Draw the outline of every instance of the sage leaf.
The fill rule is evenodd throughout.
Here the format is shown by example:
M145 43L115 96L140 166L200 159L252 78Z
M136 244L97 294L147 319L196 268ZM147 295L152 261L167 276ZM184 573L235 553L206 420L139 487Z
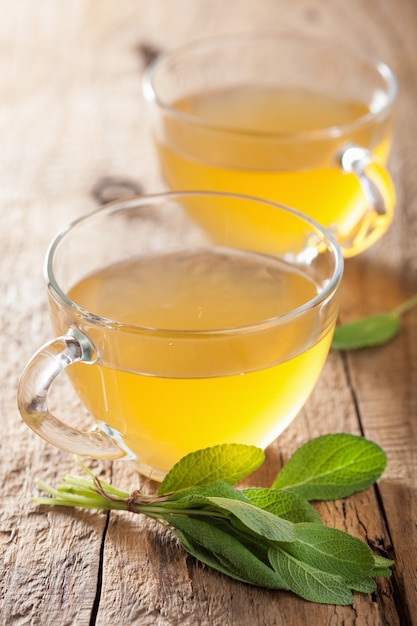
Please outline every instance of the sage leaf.
M353 350L380 346L386 344L397 335L400 329L400 319L402 315L417 305L417 293L390 312L381 313L362 318L337 326L335 330L332 342L332 348L342 350Z
M184 509L201 507L210 505L209 497L213 497L226 498L250 503L250 501L245 495L243 491L237 489L226 483L220 481L204 487L192 488L170 494L161 506L171 509Z
M253 505L226 498L210 497L207 499L216 506L230 513L237 519L249 530L259 536L267 539L271 541L284 542L290 542L295 540L295 533L293 524L265 510L259 508Z
M309 441L298 449L287 462L281 470L272 486L278 489L289 489L310 500L326 500L342 498L369 487L379 478L386 466L386 457L382 449L376 444L359 436L343 433L320 436Z
M393 565L394 563L395 562L385 557L378 555L374 555L374 565L375 569L389 567Z
M394 561L378 555L374 555L374 567L372 573L372 577L389 577L393 574L390 568L394 565Z
M353 591L364 593L372 593L376 590L377 586L375 580L370 576L361 580L347 581L347 586Z
M170 523L180 541L185 537L184 548L203 562L217 569L213 564L220 563L222 568L226 569L233 578L255 585L275 589L289 589L283 579L271 568L263 562L244 545L233 532L229 530L227 524L213 523L201 519L184 517L174 517Z
M271 565L277 573L294 593L307 600L319 603L345 605L353 604L353 595L343 579L340 577L315 568L307 563L300 561L288 553L280 547L276 546L270 548L268 554Z
M275 515L294 523L304 522L321 523L321 519L319 514L309 503L305 498L294 492L288 490L261 488L249 488L243 490L243 494L256 506L272 513Z
M197 543L191 536L177 528L176 528L174 532L186 552L187 552L203 564L233 579L246 583L247 581L240 576L234 569L229 567L212 553Z
M400 320L394 313L382 313L363 318L338 326L335 330L332 342L332 348L340 350L352 350L380 346L386 344L397 335L400 329Z
M158 491L158 495L163 495L193 487L204 486L218 481L222 481L231 485L235 484L256 470L264 461L264 452L257 447L240 444L222 444L193 452L182 458L170 471L162 482Z
M370 575L374 566L374 560L372 552L367 544L357 538L337 529L314 523L302 523L294 525L296 540L284 546L287 552L301 561L328 573L337 575L347 581L352 580L360 580Z

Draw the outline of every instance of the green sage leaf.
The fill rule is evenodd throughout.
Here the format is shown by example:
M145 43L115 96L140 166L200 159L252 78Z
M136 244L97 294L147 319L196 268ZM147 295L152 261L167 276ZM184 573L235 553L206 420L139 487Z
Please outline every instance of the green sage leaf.
M220 481L233 485L256 470L264 461L264 452L257 447L240 444L222 444L191 453L182 458L170 471L161 483L158 494L163 495L193 487L203 486Z
M261 488L250 488L243 490L243 494L249 499L252 504L282 518L294 523L305 522L321 523L321 519L319 514L309 503L305 498L294 492L288 490Z
M246 583L248 581L244 579L228 565L211 552L200 545L189 535L177 528L173 531L179 540L182 546L186 551L203 564L233 579Z
M386 457L382 449L376 444L361 437L345 433L325 435L311 440L299 448L282 468L272 486L278 489L289 489L310 500L327 500L345 497L357 491L366 489L378 479L386 466Z
M394 564L394 561L378 555L374 555L374 566L372 572L372 576L377 577L390 577L392 574L391 568Z
M356 591L362 593L372 593L376 590L377 586L375 580L370 576L360 580L348 581L346 582L347 586L353 591Z
M336 575L331 574L313 567L307 563L300 561L278 546L276 547L271 547L268 554L271 565L277 573L294 593L307 600L319 603L343 605L348 605L353 603L353 596L343 579Z
M394 313L382 313L360 319L338 326L335 330L332 342L332 348L342 350L350 350L381 346L387 343L397 335L400 329L400 320Z
M221 509L230 513L244 525L249 530L259 536L267 539L271 541L284 542L290 542L295 540L295 536L294 525L290 522L279 517L265 510L259 508L251 504L226 498L210 497L207 499L213 504Z
M231 499L250 503L250 500L245 496L244 492L226 483L221 481L202 487L191 488L176 492L168 496L166 500L161 504L164 508L171 509L188 509L211 505L208 497L215 497Z
M400 329L400 319L402 315L417 306L417 294L414 295L398 306L391 312L381 313L358 319L348 323L336 327L332 343L332 348L343 350L352 350L380 346L387 343L397 335Z
M214 565L219 563L223 569L228 571L230 576L243 582L272 589L288 589L287 585L275 571L263 562L240 541L235 531L231 531L227 523L215 523L196 518L174 517L170 523L179 539L186 538L183 547L197 558L208 565L220 569Z
M374 566L374 560L373 555L368 545L359 539L340 530L322 525L309 523L294 524L296 540L284 546L287 552L301 561L330 574L338 575L346 581L353 580L360 580L370 575Z

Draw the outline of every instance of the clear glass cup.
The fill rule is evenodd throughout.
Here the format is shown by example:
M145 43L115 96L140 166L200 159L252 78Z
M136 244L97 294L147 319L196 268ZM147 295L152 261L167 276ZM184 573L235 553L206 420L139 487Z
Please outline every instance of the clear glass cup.
M393 110L397 92L396 77L385 63L341 47L338 42L326 42L292 34L247 34L204 40L160 56L148 67L143 79L143 94L149 105L151 126L164 179L171 190L191 189L224 191L248 194L282 203L302 211L329 229L340 245L345 257L356 255L376 242L387 230L392 220L395 201L394 188L386 168L392 135Z
M239 195L205 192L175 192L146 196L115 202L73 222L53 239L46 257L45 277L54 337L34 355L21 376L18 392L20 414L31 429L55 446L85 457L133 460L140 471L159 481L180 458L191 451L226 442L251 444L266 448L295 417L311 393L326 360L338 312L338 297L344 262L339 247L321 226L299 213L278 204ZM93 429L84 431L71 426L71 417L62 406L62 419L49 412L48 399L54 381L64 370L91 416ZM215 230L207 216L214 211L217 216Z

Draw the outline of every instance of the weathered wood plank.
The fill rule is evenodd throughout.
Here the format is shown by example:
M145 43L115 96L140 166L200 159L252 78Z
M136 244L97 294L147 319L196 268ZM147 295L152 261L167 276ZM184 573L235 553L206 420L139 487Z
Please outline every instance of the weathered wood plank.
M45 250L53 234L68 221L127 188L156 192L162 187L147 125L139 80L150 55L202 36L235 31L292 29L349 43L380 56L392 65L401 83L391 167L398 190L398 210L391 232L369 252L347 264L341 313L342 320L394 306L417 289L417 198L415 182L417 167L417 6L413 0L358 0L315 3L305 0L229 0L156 0L152 2L75 0L71 2L17 0L3 5L0 23L0 135L3 141L0 162L0 343L1 417L0 464L0 621L5 624L51 624L230 625L369 624L376 625L417 624L416 564L417 560L416 500L417 319L414 312L406 315L401 335L386 348L349 355L331 354L321 380L303 412L268 452L267 464L251 478L253 484L268 485L289 455L303 442L321 433L344 431L362 433L381 444L388 454L388 467L377 489L319 508L325 522L366 539L374 549L396 557L393 581L381 581L374 596L357 596L353 608L311 605L287 594L252 588L229 580L195 563L167 533L146 520L112 512L108 527L104 513L39 510L30 503L36 474L55 485L60 476L75 469L72 459L37 439L21 422L16 409L15 393L18 374L33 350L50 336L41 270ZM124 487L137 480L128 465L98 466ZM78 407L64 389L61 410L68 419ZM97 590L102 592L95 607Z

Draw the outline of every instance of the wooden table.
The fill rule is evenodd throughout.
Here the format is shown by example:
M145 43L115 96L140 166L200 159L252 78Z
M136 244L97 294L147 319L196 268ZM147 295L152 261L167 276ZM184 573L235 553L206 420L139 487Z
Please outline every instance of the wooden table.
M133 191L160 191L162 186L146 120L140 82L145 65L154 54L202 36L236 31L292 29L318 36L329 36L385 59L395 70L400 84L394 143L390 165L399 195L394 227L372 250L346 263L341 312L342 320L393 308L417 290L417 4L412 0L338 0L315 2L310 0L72 0L3 0L0 16L0 228L1 359L0 556L0 613L2 625L186 625L235 626L322 624L417 625L417 508L416 501L417 455L417 311L406 314L400 335L386 347L347 354L331 353L317 387L304 410L268 452L266 464L251 481L267 487L282 464L300 444L320 434L343 431L362 434L383 446L389 463L376 488L319 508L325 523L346 530L368 542L374 550L396 559L393 578L381 581L375 595L356 595L353 608L309 604L290 594L262 590L234 582L202 566L186 555L171 537L146 520L123 513L106 514L79 510L46 510L31 503L37 475L55 486L63 475L77 470L72 457L45 444L22 423L16 407L16 382L25 362L39 345L51 337L41 267L48 242L61 226L102 202ZM90 463L97 472L123 487L136 486L137 478L126 464ZM78 409L64 388L59 403L68 418Z

